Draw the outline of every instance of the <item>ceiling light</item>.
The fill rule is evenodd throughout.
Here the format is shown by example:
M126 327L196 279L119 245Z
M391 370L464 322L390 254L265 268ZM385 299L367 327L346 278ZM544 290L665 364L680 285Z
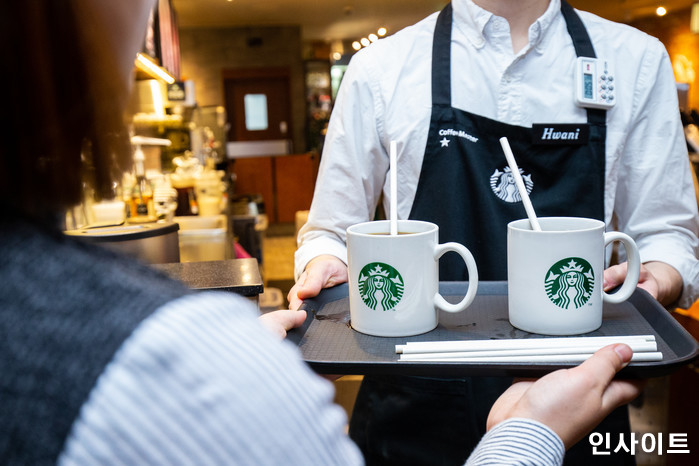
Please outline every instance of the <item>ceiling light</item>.
M367 47L372 43L376 42L382 37L386 35L387 30L383 26L377 30L377 33L371 33L366 37L364 37L358 41L354 41L351 46L357 51L363 47Z
M690 23L690 29L692 33L699 33L699 3L694 3L691 10Z
M656 14L659 16L664 16L667 12L667 11L664 7L660 6L656 9Z

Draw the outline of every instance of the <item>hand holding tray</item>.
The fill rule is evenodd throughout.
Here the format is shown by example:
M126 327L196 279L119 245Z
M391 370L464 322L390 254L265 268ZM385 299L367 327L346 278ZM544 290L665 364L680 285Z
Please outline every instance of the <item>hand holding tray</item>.
M399 361L394 346L412 341L426 341L539 338L546 337L516 329L509 322L507 312L507 282L480 282L477 298L467 310L457 314L439 313L439 327L430 332L410 337L374 337L357 332L350 327L348 288L346 284L324 290L315 298L304 301L302 308L309 314L303 327L290 331L287 339L297 344L304 358L316 372L327 374L391 374L448 377L475 376L501 376L538 377L558 369L577 366L578 362L562 363L516 363ZM659 350L663 355L663 360L658 362L633 362L621 371L619 378L644 378L666 375L699 357L699 345L689 334L659 303L643 290L637 289L628 301L618 304L605 304L602 328L583 336L655 335ZM459 282L440 282L440 293L453 302L460 300L467 284Z

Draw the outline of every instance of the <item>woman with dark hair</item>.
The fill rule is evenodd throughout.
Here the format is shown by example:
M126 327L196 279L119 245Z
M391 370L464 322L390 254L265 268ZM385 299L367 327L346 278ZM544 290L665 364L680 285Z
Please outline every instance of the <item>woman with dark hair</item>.
M110 196L112 189L112 180L131 165L131 149L124 120L129 81L121 77L133 67L133 57L123 51L134 50L139 36L121 37L121 44L110 43L104 39L121 25L116 20L126 20L126 15L99 18L100 8L80 4L88 2L6 2L0 16L0 56L7 67L0 77L2 88L6 90L3 117L3 156L0 160L0 185L1 199L27 214L40 218L62 212L82 201L83 181L89 181L98 196ZM117 7L104 15L119 14Z
M86 185L99 197L110 197L113 183L131 164L131 150L125 120L134 59L142 40L153 1L71 0L31 0L24 2L4 2L0 8L0 58L7 68L0 75L0 85L6 93L0 150L0 182L2 213L0 220L0 408L0 463L7 464L172 464L288 463L323 464L360 460L356 448L343 434L346 418L340 407L332 405L332 386L312 374L293 351L260 325L254 308L242 298L226 293L191 293L184 286L135 261L65 236L61 229L66 210L82 202ZM265 321L278 334L304 320L305 312L284 312ZM294 435L302 424L307 435Z
M66 210L82 201L85 183L89 183L98 197L111 195L113 180L129 167L131 152L124 121L131 72L153 2L144 0L31 0L3 2L0 7L0 59L5 65L0 81L7 102L2 116L0 155L0 336L0 463L5 464L361 464L359 450L345 435L346 416L340 407L332 404L332 385L311 373L294 348L275 337L305 320L304 311L280 311L259 317L251 304L233 293L193 292L141 263L63 235L61 222ZM638 393L634 385L610 381L631 356L628 346L609 348L569 374L558 373L534 385L522 385L494 412L493 423L512 417L536 418L527 424L548 449L546 464L556 464L570 439L584 434L601 414ZM561 376L575 381L556 391L567 399L543 406L535 401L554 384L561 387ZM577 405L585 408L561 417L558 407L580 393L588 395ZM491 451L503 442L495 433L481 451ZM570 415L575 422L556 422Z

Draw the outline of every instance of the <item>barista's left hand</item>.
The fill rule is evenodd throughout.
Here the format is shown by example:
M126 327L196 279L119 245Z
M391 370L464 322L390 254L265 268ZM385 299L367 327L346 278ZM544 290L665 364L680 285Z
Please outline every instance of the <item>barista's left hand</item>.
M656 261L652 261L641 264L638 287L644 289L659 301L662 305L669 305L675 302L679 297L681 293L683 284L682 278L675 268L665 263ZM627 270L627 262L610 267L604 271L604 291L608 291L622 284L626 276Z
M270 331L278 336L282 339L286 337L288 330L301 326L306 318L306 311L300 310L291 310L285 309L281 310L273 311L263 314L258 317L260 323Z

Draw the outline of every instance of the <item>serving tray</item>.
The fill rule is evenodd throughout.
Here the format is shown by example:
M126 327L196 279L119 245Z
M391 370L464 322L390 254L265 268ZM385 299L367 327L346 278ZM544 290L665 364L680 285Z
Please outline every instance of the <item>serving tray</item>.
M440 311L438 327L427 333L409 337L377 337L359 333L351 328L347 283L323 290L316 298L305 300L301 308L307 310L307 319L301 327L290 331L287 339L297 344L305 361L318 373L343 375L356 374L363 375L388 374L445 377L477 376L538 377L557 369L574 367L579 363L486 363L399 361L399 355L395 353L395 345L413 341L465 340L485 339L546 338L542 335L526 332L515 328L509 323L507 309L507 282L480 282L476 299L465 311L453 314ZM599 329L583 336L642 335L655 335L659 350L663 355L663 361L631 363L619 373L617 377L632 378L646 378L666 375L699 357L699 344L659 303L643 290L637 289L629 300L620 304L604 303L603 324ZM466 282L440 282L440 292L449 302L459 302L468 286Z

